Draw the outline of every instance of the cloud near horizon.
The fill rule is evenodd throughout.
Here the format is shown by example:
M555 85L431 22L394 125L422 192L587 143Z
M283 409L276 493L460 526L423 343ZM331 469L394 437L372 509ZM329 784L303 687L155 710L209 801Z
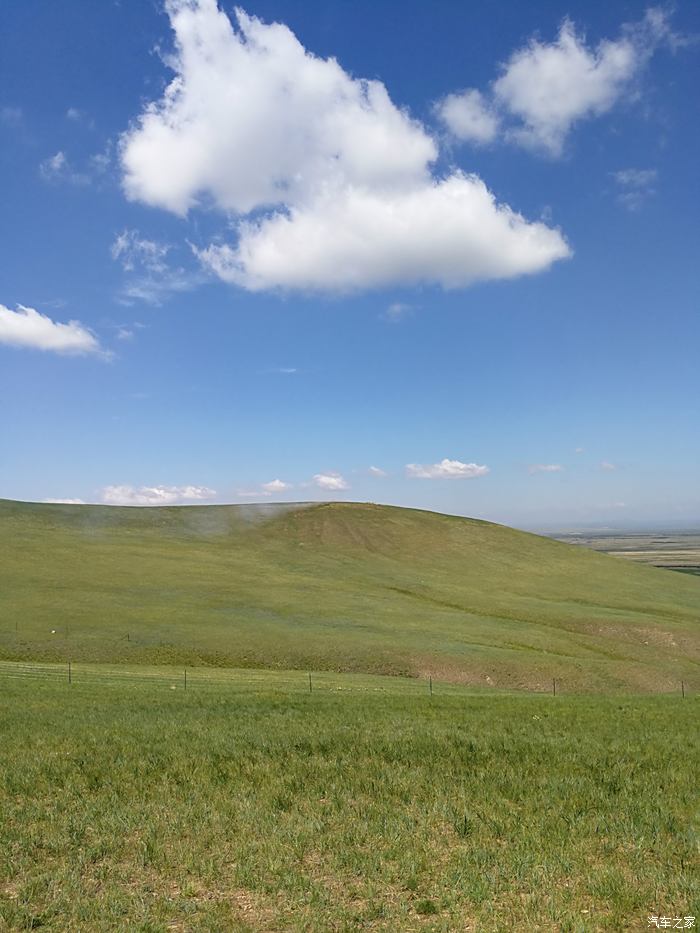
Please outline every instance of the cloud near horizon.
M53 352L65 355L97 355L105 357L109 355L101 347L97 337L77 320L72 320L67 323L57 322L32 308L17 304L17 310L13 311L0 303L0 343L19 348L27 348Z
M438 463L429 465L419 464L407 464L405 468L406 474L409 478L428 479L466 479L475 478L487 475L490 471L489 466L472 463L466 463L446 458Z
M317 487L325 490L340 491L350 489L349 485L342 475L338 473L333 472L324 474L320 473L313 476L313 482Z
M542 271L572 252L559 230L531 221L497 200L479 177L455 171L437 178L431 168L439 156L438 143L425 127L394 104L381 81L353 79L334 59L321 59L308 52L284 24L268 24L237 9L234 25L214 0L168 0L166 6L175 38L175 51L166 61L176 74L159 101L151 102L121 138L122 183L127 197L184 216L195 207L213 207L230 216L238 238L232 243L217 241L195 251L203 265L227 282L252 291L271 289L342 292L393 285L436 283L450 289Z
M135 487L128 485L113 485L102 488L101 499L104 504L113 505L153 506L160 505L170 505L209 500L217 495L216 491L207 487L193 486L173 486Z
M81 505L86 504L84 499L77 498L46 498L41 501L46 504L54 504L77 505Z
M528 472L532 475L540 473L556 473L564 471L564 467L560 464L533 464L528 467Z

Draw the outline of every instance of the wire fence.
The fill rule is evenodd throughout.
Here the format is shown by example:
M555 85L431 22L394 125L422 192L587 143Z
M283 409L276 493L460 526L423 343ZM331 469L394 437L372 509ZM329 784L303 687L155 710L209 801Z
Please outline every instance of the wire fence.
M258 691L291 693L338 692L426 693L430 696L437 687L432 678L405 678L366 674L290 671L188 667L138 668L122 668L84 663L41 663L14 661L0 661L0 678L47 681L98 686L111 684L129 686L152 686L167 689L188 691L226 688L235 691ZM458 685L445 683L440 685L443 693L463 693L465 688Z
M504 694L533 695L550 694L555 697L567 691L565 681L555 678L527 689L517 690L477 683L463 684L436 680L430 675L423 677L405 677L370 674L202 667L124 667L87 663L10 661L0 660L0 680L28 680L94 686L118 685L136 687L150 686L163 689L189 691L222 690L240 692L312 693L316 691L395 694L400 695L491 695ZM697 695L695 684L683 679L656 693L679 695L683 699ZM629 690L589 691L574 690L570 693L586 695L633 693Z

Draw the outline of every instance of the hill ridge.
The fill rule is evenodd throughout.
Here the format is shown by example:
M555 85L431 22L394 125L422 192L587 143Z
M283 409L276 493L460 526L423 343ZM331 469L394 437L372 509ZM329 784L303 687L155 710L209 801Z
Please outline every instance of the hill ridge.
M179 663L360 671L418 676L430 672L452 681L534 689L557 675L574 689L664 689L682 678L699 679L698 622L700 615L700 580L635 564L483 520L373 503L329 502L136 507L34 503L0 500L0 657L7 659L80 660L116 663Z

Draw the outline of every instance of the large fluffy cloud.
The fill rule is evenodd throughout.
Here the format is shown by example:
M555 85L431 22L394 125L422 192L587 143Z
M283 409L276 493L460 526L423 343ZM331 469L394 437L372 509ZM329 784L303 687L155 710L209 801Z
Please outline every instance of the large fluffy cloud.
M437 156L435 144L422 127L393 105L382 83L352 79L334 59L322 60L308 53L286 25L267 25L237 9L238 32L214 0L169 0L166 4L177 47L170 63L177 73L161 100L148 107L133 130L125 136L122 155L128 196L183 214L203 197L211 196L219 207L245 213L261 205L295 203L334 181L391 187L423 178L427 164Z
M479 178L458 173L436 179L430 169L439 152L435 141L425 128L394 105L382 83L351 78L334 59L322 60L307 52L286 25L267 25L237 10L235 27L213 0L169 0L166 5L175 37L175 51L168 61L176 75L161 99L149 105L122 139L121 152L126 196L183 215L196 206L213 206L233 216L238 238L230 244L217 243L199 251L200 259L224 279L253 290L279 287L315 290L344 290L405 283L436 282L448 287L540 271L570 252L559 231L530 222L497 201Z
M29 348L69 355L104 354L95 335L78 321L74 320L65 323L57 322L32 308L19 305L15 312L0 303L0 343L16 347Z
M390 285L394 283L413 284L435 281L447 288L462 287L480 280L508 278L541 270L570 253L560 234L541 223L530 223L505 205L499 205L479 177L456 174L442 182L429 182L408 191L391 192L349 187L315 200L312 204L243 225L241 238L237 246L213 245L199 255L222 279L256 291L274 286L312 290L346 290Z
M489 142L496 136L498 114L511 141L556 156L561 153L570 130L578 121L605 113L630 94L633 80L640 72L659 43L663 41L677 42L678 38L671 31L666 13L656 8L650 8L641 22L625 25L617 39L603 40L593 48L568 19L563 22L557 38L551 43L535 39L513 53L484 97L474 89L449 95L438 104L438 112L455 137L466 141Z

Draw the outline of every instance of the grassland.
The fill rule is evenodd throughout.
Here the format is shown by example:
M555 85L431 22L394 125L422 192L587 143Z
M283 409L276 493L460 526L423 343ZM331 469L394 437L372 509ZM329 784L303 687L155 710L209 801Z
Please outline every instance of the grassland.
M205 681L217 672L195 672L188 691L167 684L80 681L80 668L73 683L0 674L0 929L183 931L394 931L545 930L580 931L648 929L647 915L698 916L697 699L674 697L621 698L508 695L452 687L432 697L403 680L329 674L311 695L303 683L272 686L275 675L250 673L245 691Z
M681 679L698 686L700 581L488 523L411 510L361 504L138 509L30 504L0 501L0 659L141 665L166 664L361 672L411 676L503 688L548 689L554 676L569 691L676 691Z

